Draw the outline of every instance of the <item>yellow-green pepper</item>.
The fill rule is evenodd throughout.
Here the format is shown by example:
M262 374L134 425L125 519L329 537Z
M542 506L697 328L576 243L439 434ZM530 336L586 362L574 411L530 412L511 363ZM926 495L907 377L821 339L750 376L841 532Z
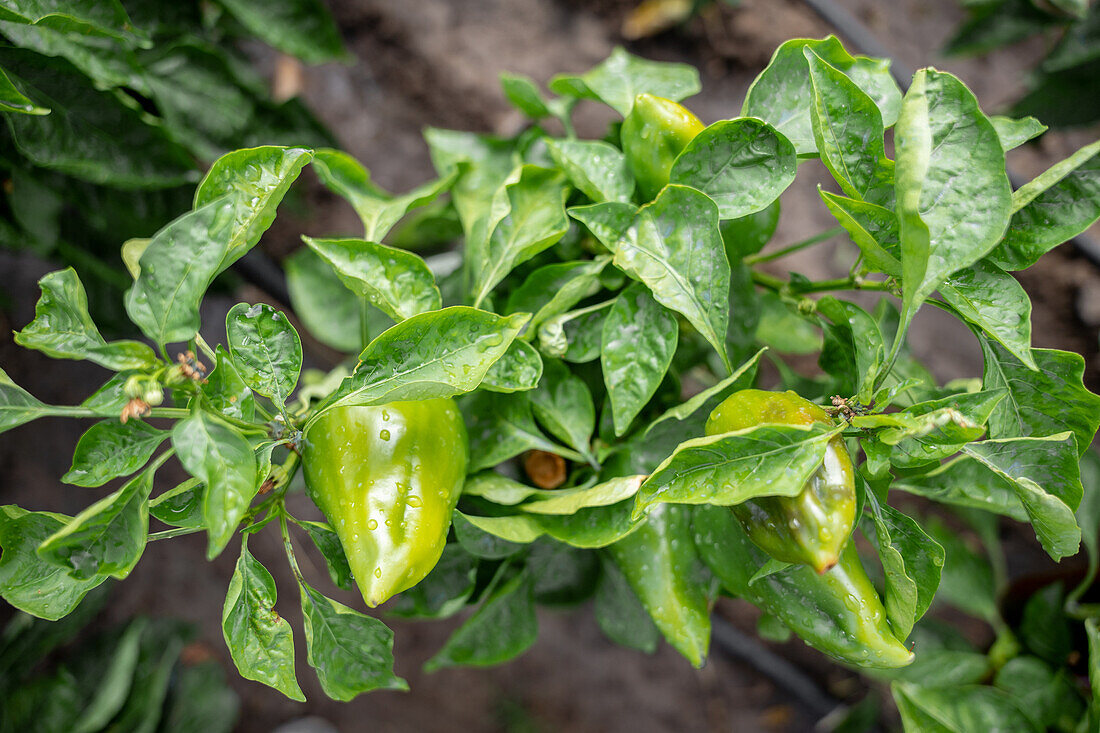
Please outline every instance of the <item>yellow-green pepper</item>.
M806 483L802 491L794 497L759 497L731 507L733 513L751 540L771 556L782 561L809 565L820 574L835 565L850 535L855 517L856 500L853 467L842 438L837 436L828 443L822 464ZM832 422L825 411L792 391L780 393L747 388L731 395L712 412L704 429L708 435L740 430L763 424L804 425Z
M625 118L620 131L621 146L629 167L642 194L647 201L652 199L669 181L672 166L677 157L686 146L705 126L692 112L674 101L647 94L640 94L635 97L633 108Z
M373 607L421 581L434 567L443 551L454 508L461 492L468 459L467 435L461 415L452 400L436 399L363 407L339 407L326 412L310 427L303 445L303 465L308 493L326 517L339 538L357 584L367 605Z

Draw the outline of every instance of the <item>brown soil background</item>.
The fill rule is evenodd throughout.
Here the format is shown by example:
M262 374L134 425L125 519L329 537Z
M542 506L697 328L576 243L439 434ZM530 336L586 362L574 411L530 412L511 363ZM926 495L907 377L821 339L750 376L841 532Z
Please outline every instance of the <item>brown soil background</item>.
M698 672L665 645L653 657L618 648L601 636L588 605L572 611L540 611L540 638L533 648L511 664L487 670L448 670L426 676L418 670L457 624L395 622L397 671L411 682L411 693L371 693L345 705L326 699L307 665L300 630L297 634L300 681L309 701L301 705L236 676L221 637L220 609L234 561L231 551L207 564L200 536L152 544L130 579L117 585L102 623L139 613L178 616L198 624L200 643L224 663L243 704L238 731L271 731L288 722L316 715L302 730L379 731L810 731L815 721L759 673L718 653ZM370 169L376 183L399 192L430 178L433 172L419 131L426 126L510 133L522 123L500 94L497 78L502 70L527 74L544 84L555 72L582 72L604 58L622 39L618 30L632 0L329 0L356 63L305 69L301 94L347 149ZM779 43L794 36L820 37L835 30L797 0L746 0L740 8L716 7L681 30L627 45L631 51L655 59L690 62L700 68L704 90L689 103L707 123L738 114L745 90ZM938 52L963 16L953 0L840 0L909 68L931 65L954 72L970 85L987 111L996 111L1016 96L1028 68L1043 54L1043 44L1035 40L983 59L945 59ZM1034 344L1085 353L1089 365L1086 380L1094 389L1100 381L1096 351L1100 273L1066 246L1019 276L1034 301ZM52 419L26 425L0 440L1 501L36 509L75 513L100 494L59 483L85 423ZM49 360L14 347L9 334L32 319L38 278L52 269L45 263L0 252L0 269L12 305L0 315L0 363L15 381L48 403L76 403L93 390L106 376L94 366ZM915 351L941 380L980 374L980 353L966 329L935 312L919 316L912 335ZM356 233L355 213L307 179L305 208L283 212L263 244L276 257L296 248L299 234ZM834 225L814 191L823 168L808 163L783 199L784 214L772 246L793 242ZM773 647L807 668L839 699L860 699L864 683L795 642ZM1092 138L1084 132L1052 134L1009 155L1011 165L1028 177ZM275 535L264 531L249 547L271 569L283 594L277 607L297 631L302 627L294 586ZM852 247L839 241L782 261L815 279L846 273ZM580 110L578 133L599 137L609 117L592 104ZM212 342L231 299L215 298L204 314ZM751 631L753 612L735 602L722 609L738 626ZM311 578L326 576L318 557L303 549ZM254 48L258 63L273 71L277 60L268 50ZM352 606L355 599L332 588L324 577L319 587ZM263 295L244 288L236 299L259 300Z

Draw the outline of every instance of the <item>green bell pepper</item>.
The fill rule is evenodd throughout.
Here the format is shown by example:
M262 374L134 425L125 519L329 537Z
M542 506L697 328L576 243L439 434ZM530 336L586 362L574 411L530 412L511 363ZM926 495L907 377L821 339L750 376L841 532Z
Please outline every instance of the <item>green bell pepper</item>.
M467 434L461 415L453 400L437 399L363 407L339 407L324 413L308 431L303 445L303 466L308 494L322 511L340 540L354 577L367 605L372 608L421 581L433 569L443 552L453 512L463 485L468 457Z
M625 118L620 131L621 146L629 167L642 194L647 201L652 200L669 181L672 166L677 157L686 146L705 126L695 115L681 105L673 101L647 94L640 94L635 97L633 108Z

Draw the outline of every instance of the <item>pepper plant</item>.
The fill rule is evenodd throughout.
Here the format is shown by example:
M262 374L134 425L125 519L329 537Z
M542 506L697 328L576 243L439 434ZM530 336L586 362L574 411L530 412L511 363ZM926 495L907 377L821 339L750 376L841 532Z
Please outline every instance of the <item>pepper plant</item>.
M832 37L783 43L730 118L705 126L679 104L701 88L694 68L643 60L620 50L585 74L555 76L546 95L528 78L504 75L504 93L532 122L513 138L437 129L424 131L438 178L397 196L374 185L362 164L337 150L269 146L235 151L218 159L195 191L194 207L151 237L120 249L133 278L124 306L146 341L105 341L88 315L83 287L72 269L46 275L34 320L14 336L20 345L59 358L91 360L114 373L79 406L46 405L2 376L0 428L51 415L96 420L78 443L65 483L92 488L120 481L75 518L7 505L0 514L0 596L30 614L55 620L73 611L92 588L131 572L148 542L205 532L209 557L238 553L222 614L226 644L241 674L300 700L291 627L280 614L274 579L247 549L253 533L279 532L298 587L308 660L328 696L345 701L369 690L407 687L394 669L393 634L381 618L327 597L327 583L359 591L385 617L444 618L473 609L426 667L499 664L524 652L537 638L536 606L593 602L598 624L613 641L650 652L663 638L697 667L707 659L713 605L725 594L759 606L768 637L790 634L850 667L891 679L904 722L914 730L962 730L975 718L1004 729L1039 729L1038 709L1074 716L1065 729L1100 721L1073 672L1066 644L1041 645L1033 632L1013 633L997 605L1004 563L983 560L943 523L962 521L994 548L1001 520L1027 524L1055 562L1088 548L1089 572L1076 589L1045 591L1034 615L1070 619L1090 640L1092 685L1100 685L1100 636L1085 594L1096 570L1097 476L1080 473L1100 420L1100 398L1084 388L1080 355L1031 347L1028 298L1013 276L1100 217L1099 141L1013 191L1004 172L1005 152L1043 131L1037 120L987 117L962 81L936 69L921 69L904 95L881 59L853 56ZM213 279L258 242L292 183L307 164L362 217L360 238L311 238L285 263L293 313L316 338L350 356L331 372L303 371L302 341L286 314L268 304L241 304L200 334L200 302ZM780 215L779 197L812 157L832 175L818 192L849 242L850 274L829 281L777 275L772 263L825 237L765 250ZM905 339L915 316L929 306L946 312L967 326L983 350L983 373L941 386L914 357ZM939 596L988 620L998 634L992 650L968 649L922 616ZM576 137L571 112L581 102L606 104L624 119L596 141ZM324 519L292 515L286 500L303 462L306 488ZM304 577L294 553L308 540L324 555L330 577ZM462 243L455 253L425 259L409 249L453 230ZM161 486L156 473L177 460L191 477L176 487ZM1022 704L1021 689L1043 696L1042 707ZM820 370L802 373L814 353Z

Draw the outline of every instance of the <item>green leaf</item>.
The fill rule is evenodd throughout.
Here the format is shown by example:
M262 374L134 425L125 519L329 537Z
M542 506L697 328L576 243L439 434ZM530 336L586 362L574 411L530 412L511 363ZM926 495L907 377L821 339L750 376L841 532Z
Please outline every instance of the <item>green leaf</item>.
M1057 163L1015 192L1012 198L1012 217L1004 238L989 255L994 263L1007 270L1020 270L1031 266L1046 252L1086 230L1100 218L1100 139Z
M526 313L504 317L464 306L455 306L414 316L392 327L375 338L360 354L357 368L307 421L306 430L325 410L342 405L372 405L401 400L443 398L474 390L495 361L502 357L530 317Z
M233 359L225 348L219 344L215 351L216 360L213 370L201 384L202 391L213 407L226 416L251 422L255 414L255 399L251 390L245 382Z
M822 334L817 322L801 313L793 306L782 299L778 294L768 291L762 291L755 298L757 324L753 332L756 341L779 352L789 354L813 354L822 350L823 342Z
M297 524L305 530L324 558L330 577L335 585L346 590L352 590L354 581L352 573L341 543L337 534L327 523L302 520L298 520Z
M130 693L118 715L111 722L110 731L132 731L136 733L155 733L162 717L163 707L174 670L189 633L180 620L154 619L147 626L141 640L141 647Z
M139 656L141 637L146 625L144 619L140 617L130 623L117 641L114 653L106 667L98 669L98 683L88 704L80 713L80 724L72 729L71 733L93 733L104 729L111 720L121 709L130 693Z
M348 54L343 45L338 27L322 0L288 0L275 5L259 0L218 0L223 7L250 32L276 48L311 64L348 59Z
M943 687L919 687L910 683L896 682L891 687L905 730L924 731L931 733L968 733L972 731L1038 731L1006 692L988 686L970 685Z
M536 419L554 436L583 455L590 457L591 451L590 441L595 427L595 407L591 393L584 381L575 375L557 359L546 359L544 363L543 378L538 387L529 394Z
M879 433L879 439L891 447L889 459L892 464L899 467L914 468L932 464L957 453L965 443L979 439L985 432L985 426L990 416L1007 395L1004 390L996 389L955 395L912 405L901 412L884 415L887 419L893 416L913 421L905 427L889 428Z
M630 208L620 204L601 204L571 209L569 214L589 227L614 253L613 263L632 277L646 284L660 304L683 315L717 351L728 371L733 371L723 345L728 323L728 300L730 269L719 230L717 207L705 194L685 186L669 185L664 188L654 201L644 206L631 216Z
M526 572L532 576L535 603L550 607L570 608L590 599L594 594L600 572L599 559L595 553L579 549L552 540L541 540L534 543L526 560Z
M821 40L796 39L785 42L776 50L768 66L754 81L747 92L742 110L742 116L759 118L770 123L793 144L799 156L816 153L811 113L813 90L804 49L808 48L823 60L843 73L876 102L886 127L892 126L898 118L901 94L889 71L890 61L860 56L852 57L833 35Z
M5 114L15 148L36 166L53 170L96 184L128 189L170 187L192 180L194 164L188 152L173 140L160 126L147 124L137 106L126 105L113 92L96 90L83 74L67 62L27 50L5 48L0 51L0 65L26 92L35 105L52 109L50 115Z
M682 422L694 414L707 403L719 401L722 396L732 393L739 383L758 363L760 358L767 349L763 348L758 351L729 376L710 387L696 394L684 402L667 410L649 424L645 431L647 435L652 432L657 425L672 419Z
M553 496L558 490L548 490L538 489L518 482L494 471L488 470L467 477L462 490L463 495L482 497L489 501L499 505L510 506L518 504L532 497L542 497Z
M1061 583L1053 583L1031 595L1024 607L1019 629L1019 639L1032 653L1053 665L1061 667L1067 663L1067 658L1074 650L1073 634L1068 620L1064 614L1064 595Z
M65 483L88 487L97 487L116 477L130 475L146 464L157 448L168 436L168 432L155 428L140 420L133 420L123 423L117 420L106 420L95 424L82 435L76 446L71 468L62 478Z
M635 183L623 153L611 144L601 141L577 140L547 140L547 148L553 160L564 172L574 186L595 203L611 201L629 203L633 194Z
M205 484L202 512L208 535L207 557L212 560L224 549L235 532L263 478L257 475L256 457L248 440L229 424L205 412L195 411L187 418L177 422L172 429L172 441L180 461L188 473Z
M112 576L121 579L125 579L136 565L146 546L148 530L148 501L156 468L168 457L166 455L119 489L88 507L42 542L37 551L39 557L67 569L72 578L85 581L98 577Z
M363 347L360 332L360 304L358 298L344 286L332 268L319 256L308 248L302 248L283 261L292 310L312 336L326 345L343 353L358 353Z
M826 206L860 249L868 266L874 270L895 277L900 277L902 272L899 224L897 217L893 211L873 204L839 196L819 188L819 193Z
M232 232L234 211L231 199L218 199L178 218L159 231L152 239L139 259L140 273L127 293L125 307L130 318L154 343L163 344L190 340L200 328L199 307L206 290L220 270Z
M36 105L13 83L4 70L0 68L0 111L33 115L45 115L50 113L50 109Z
M256 245L262 235L271 225L276 215L276 209L303 168L313 157L312 151L302 148L274 146L263 146L233 151L215 161L195 191L194 208L198 209L218 199L225 198L232 208L232 222L229 232L221 235L227 237L226 250L220 269L224 269Z
M1016 279L995 265L988 258L979 261L972 266L957 272L939 286L939 291L946 301L966 320L979 328L1002 345L1014 356L1030 368L1036 368L1031 352L1031 302L1023 288Z
M721 222L720 229L731 266L742 258L758 253L771 239L778 224L781 208L780 199L776 199L773 203L764 209L751 215Z
M609 546L608 552L667 641L697 668L704 665L710 641L710 614L703 566L696 553L692 536L690 508L664 505L653 511L637 531Z
M4 371L0 368L0 433L18 426L48 414L50 407L39 401L13 382Z
M501 72L499 78L504 94L511 104L527 116L535 120L539 120L552 115L535 82L527 76Z
M535 348L525 341L517 339L512 342L505 354L490 367L483 380L482 387L492 391L507 393L534 389L538 384L543 372L543 364L541 356Z
M255 392L270 398L278 405L284 405L297 384L303 359L300 338L284 313L262 302L254 305L239 302L226 315L226 329L229 351L244 383Z
M907 638L914 625L928 609L939 585L945 554L944 548L929 537L915 520L885 504L881 504L870 494L868 498L874 530L872 537L884 569L886 587L885 606L892 630L900 640Z
M108 576L94 574L85 579L74 578L62 567L39 557L36 550L45 540L63 529L72 520L62 515L43 512L29 512L13 505L0 506L0 545L3 549L0 559L0 594L9 604L31 615L52 621L65 617L79 605L87 593L107 580Z
M735 219L763 210L773 203L794 180L796 169L795 147L770 125L759 119L745 117L717 122L698 133L687 145L675 160L670 173L670 182L692 187L706 194L717 204L720 219Z
M942 504L978 509L1010 517L1018 521L1028 521L1028 515L1018 498L1012 483L975 460L964 456L950 462L927 474L901 478L893 483L891 487L931 499Z
M247 535L242 540L241 552L228 588L222 612L222 628L225 641L238 671L244 678L257 681L274 688L293 700L306 701L295 677L293 639L290 624L274 610L277 594L275 582L268 570L247 550Z
M549 515L572 515L584 508L607 506L619 503L634 496L645 477L638 475L610 479L589 487L579 487L555 490L538 494L539 500L520 504L521 509L530 513Z
M1021 438L985 441L966 445L962 450L1011 483L1029 516L1037 537L1044 548L1056 561L1077 553L1082 535L1074 514L1083 494L1076 444L1071 433L1062 433L1044 438Z
M468 232L466 261L471 280L471 293L475 307L480 305L496 285L515 267L556 243L569 229L564 207L567 190L558 171L525 164L516 169L495 193L485 214L479 218L472 232Z
M839 300L831 296L824 296L818 302L817 311L832 322L823 324L823 343L819 363L823 370L835 378L840 392L857 396L863 403L870 403L876 379L885 362L885 348L883 336L876 321L865 311L855 304Z
M989 252L1004 234L1009 219L1011 190L1005 173L1004 156L995 129L980 109L974 96L958 79L949 74L929 69L919 71L906 95L895 134L897 209L900 225L903 285L902 329L903 333L919 305L953 273L974 264ZM974 201L982 201L982 206L975 208Z
M859 200L891 208L894 202L893 179L893 163L886 158L882 117L873 99L846 75L823 60L808 46L803 48L810 74L812 90L811 114L814 139L822 160L846 195Z
M320 594L299 580L308 662L315 669L323 690L331 699L346 702L362 693L377 689L408 690L407 682L393 674L393 632L379 620L362 614Z
M488 666L498 664L520 655L536 641L538 631L531 577L527 572L521 572L494 590L473 615L455 631L440 650L425 663L424 670L430 672L454 666Z
M622 435L655 393L670 365L677 345L678 325L674 315L657 302L647 288L639 283L633 283L619 295L603 323L601 366L611 405L616 437Z
M150 515L164 523L175 527L204 528L202 511L204 488L198 479L190 478L151 500L149 506Z
M471 237L478 222L485 217L498 190L506 181L515 168L514 142L474 133L434 128L426 128L423 135L429 147L433 165L441 176L449 174L453 168L461 166L459 175L451 191L452 200L467 238Z
M521 543L528 543L542 534L534 518L516 516L495 518L477 517L468 517L457 510L452 517L456 537L463 550L478 558L494 560L510 557L524 549ZM486 523L493 529L498 529L507 534L517 533L516 541L503 538L495 531L490 531L481 527Z
M649 61L630 54L621 47L616 47L608 58L592 69L580 75L561 74L554 77L549 84L550 90L557 94L602 101L625 117L633 107L634 99L637 94L646 93L678 102L699 92L701 88L698 71L693 67L686 64Z
M680 444L676 451L657 467L642 485L636 497L634 517L641 516L650 506L667 502L675 503L733 505L758 496L795 496L801 492L806 482L822 462L827 444L840 429L815 423L811 426L765 425L746 430L691 439Z
M645 607L631 588L621 570L610 560L604 559L602 563L602 573L596 589L594 609L597 622L604 633L613 641L623 646L651 654L655 652L661 635Z
M236 693L229 685L221 663L212 659L179 669L172 692L166 704L163 719L163 733L230 733L236 725L241 702Z
M1040 135L1049 128L1033 117L1026 117L1019 119L1015 119L1003 116L993 116L989 118L996 131L1003 150L1007 152Z
M536 515L525 513L490 517L456 513L462 520L484 532L511 543L528 544L545 535L571 546L586 549L605 547L636 531L641 524L631 519L631 507L633 502L628 499L612 505L582 508L572 515ZM512 549L505 554L512 554Z
M1029 656L1019 656L1008 661L997 673L994 679L995 686L1011 695L1037 728L1045 730L1068 727L1058 725L1059 719L1077 721L1085 709L1079 694L1065 672L1055 674L1047 664L1037 658ZM1054 612L1061 614L1060 608Z
M510 296L505 309L507 313L528 312L533 313L528 332L534 333L544 321L564 313L584 299L599 292L601 287L599 277L610 260L609 256L603 255L591 260L555 263L535 269Z
M436 180L424 184L403 195L393 196L371 183L369 171L348 154L332 149L316 150L312 163L318 177L329 189L348 200L362 221L364 228L363 239L372 242L381 242L397 222L411 210L429 204L450 188L457 176L457 170L453 169Z
M147 35L141 30L134 27L124 7L116 0L10 0L0 11L0 20L54 29L70 33L113 38L124 42L127 46L148 43Z
M563 450L546 438L537 427L532 416L530 401L526 393L500 394L479 391L462 404L462 410L467 422L471 452L467 470L471 473L494 466L528 450L537 449L556 453Z
M1055 350L1032 349L1031 354L1039 371L1031 371L999 345L984 337L980 337L984 358L983 385L986 390L1006 388L1009 396L997 406L989 421L990 437L1005 438L1032 436L1046 436L1069 430L1075 434L1079 453L1083 453L1091 443L1100 425L1100 397L1087 390L1083 385L1084 360L1079 354Z

